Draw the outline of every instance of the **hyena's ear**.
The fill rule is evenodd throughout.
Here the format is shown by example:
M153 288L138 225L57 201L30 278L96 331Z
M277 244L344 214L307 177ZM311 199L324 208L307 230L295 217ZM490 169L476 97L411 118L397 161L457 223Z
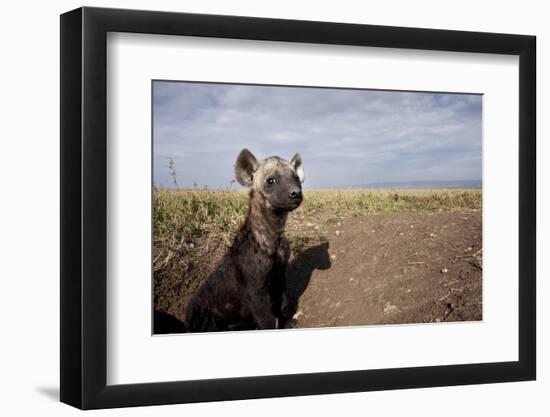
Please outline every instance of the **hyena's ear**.
M301 182L303 183L305 179L305 177L303 165L301 157L299 153L296 153L292 158L290 162L291 166L293 167Z
M253 184L253 177L258 167L258 162L254 156L249 150L245 148L240 153L236 161L235 166L235 176L237 180L240 184L244 186L249 187Z

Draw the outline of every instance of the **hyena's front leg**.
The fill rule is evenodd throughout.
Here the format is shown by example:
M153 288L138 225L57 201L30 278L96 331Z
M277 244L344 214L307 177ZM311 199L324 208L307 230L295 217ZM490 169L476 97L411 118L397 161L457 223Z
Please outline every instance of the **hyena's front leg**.
M278 328L283 329L283 328L287 328L287 325L292 318L291 316L290 309L289 301L285 290L282 294L282 298L280 310L278 317Z
M280 313L278 327L280 329L290 329L299 327L298 320L293 317L296 311L296 306L292 304L287 295L286 290L283 294L282 299L281 311Z
M277 320L272 311L271 304L271 300L268 292L264 290L254 291L249 298L249 304L252 315L259 329L275 329L277 326Z
M293 313L291 311L292 308L287 294L287 270L290 253L290 245L285 236L281 239L277 254L277 258L274 269L275 274L274 297L274 312L278 319L278 329L287 328L287 324L292 318Z

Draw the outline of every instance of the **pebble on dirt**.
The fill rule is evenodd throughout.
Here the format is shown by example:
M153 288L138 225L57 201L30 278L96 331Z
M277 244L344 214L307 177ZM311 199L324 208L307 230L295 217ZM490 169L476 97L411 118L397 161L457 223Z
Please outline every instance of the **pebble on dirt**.
M303 312L300 310L294 314L293 319L298 320L296 319L300 319L298 318L303 315Z
M399 308L397 306L393 305L389 302L386 302L383 308L384 313L386 314L390 314L394 312L398 312L399 310Z

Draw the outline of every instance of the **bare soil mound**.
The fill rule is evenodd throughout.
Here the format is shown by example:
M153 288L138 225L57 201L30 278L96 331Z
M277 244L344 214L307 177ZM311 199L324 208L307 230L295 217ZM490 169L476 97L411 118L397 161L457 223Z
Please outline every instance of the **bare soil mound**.
M377 214L359 218L352 218L327 227L329 240L305 251L295 257L289 272L289 281L300 294L295 315L300 327L327 327L353 325L438 322L446 321L482 320L481 212L471 211L465 212Z
M302 224L298 218L288 224L289 231L309 229L323 239L308 241L306 246L290 260L288 275L288 295L293 301L296 324L301 328L361 325L482 320L482 222L480 209L436 212L411 212L376 214L327 222L320 218L318 224ZM186 286L185 280L174 275L155 277L155 327L165 332L178 332L179 321L183 320L186 301L201 282L196 281ZM216 251L216 258L224 252Z

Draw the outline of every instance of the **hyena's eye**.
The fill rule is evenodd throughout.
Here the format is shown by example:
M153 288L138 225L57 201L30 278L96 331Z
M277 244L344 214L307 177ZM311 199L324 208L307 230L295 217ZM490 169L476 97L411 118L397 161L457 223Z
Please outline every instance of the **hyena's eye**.
M272 185L276 183L276 178L272 176L271 176L266 179L267 184Z

